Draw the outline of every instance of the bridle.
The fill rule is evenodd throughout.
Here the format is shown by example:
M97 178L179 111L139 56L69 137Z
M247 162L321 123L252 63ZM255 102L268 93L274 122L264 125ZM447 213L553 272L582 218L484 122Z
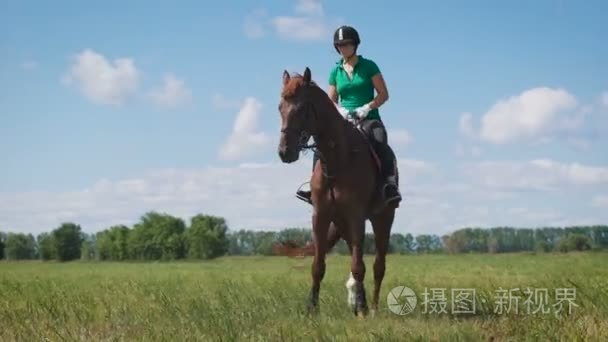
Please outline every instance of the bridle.
M325 178L333 181L335 179L335 175L330 175L327 169L327 160L318 147L318 142L322 136L318 129L315 129L316 132L311 132L305 129L298 129L291 127L286 127L281 129L281 132L287 134L291 133L294 134L300 134L297 147L298 149L298 153L302 150L312 150L314 154L316 154L322 163L322 173ZM303 108L297 113L294 115L304 115L304 122L308 122L311 118L311 114L316 126L318 127L319 114L310 100L306 100L303 104ZM331 140L328 147L335 148L335 143ZM307 143L311 136L315 142L311 144L307 144ZM333 195L333 188L332 190L332 197Z
M281 129L281 133L289 134L290 133L295 135L299 134L298 142L297 146L298 150L316 149L317 145L316 141L320 136L319 132L313 133L308 130L304 129L299 129L291 127L286 127ZM303 104L303 108L297 113L294 115L304 115L304 122L307 123L310 119L311 114L312 112L312 117L316 123L318 119L318 115L316 110L313 104L310 100L306 100ZM316 143L308 144L307 143L312 136ZM316 151L315 152L320 154L320 152Z

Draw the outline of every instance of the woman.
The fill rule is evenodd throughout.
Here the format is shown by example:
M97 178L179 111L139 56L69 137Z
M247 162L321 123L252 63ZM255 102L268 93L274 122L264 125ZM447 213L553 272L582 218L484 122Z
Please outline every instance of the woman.
M359 33L351 26L341 26L335 31L333 42L335 49L342 57L330 73L328 94L333 101L343 117L348 120L353 119L352 115L356 115L360 121L363 129L370 139L379 155L382 162L383 176L385 183L383 190L385 203L396 206L402 199L396 181L396 169L394 153L387 143L387 134L379 113L379 109L388 99L388 90L378 66L374 61L357 54L357 49L360 43ZM311 192L298 190L297 197L311 204ZM313 159L313 171L316 159Z

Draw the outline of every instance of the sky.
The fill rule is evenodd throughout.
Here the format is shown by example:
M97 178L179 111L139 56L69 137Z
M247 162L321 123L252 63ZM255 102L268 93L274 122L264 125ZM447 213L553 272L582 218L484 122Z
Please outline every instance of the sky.
M490 228L495 226L534 227L608 223L608 26L606 1L512 1L506 2L384 1L381 6L353 6L352 1L287 0L214 2L213 7L201 1L106 1L86 4L78 1L43 2L3 0L0 9L0 230L35 234L54 229L64 222L76 222L89 234L118 224L133 225L147 212L153 210L181 217L188 223L192 216L201 213L226 217L230 229L275 230L287 227L311 227L311 206L295 198L295 191L310 178L311 155L304 155L294 164L282 164L277 154L280 120L277 108L283 70L302 73L309 66L314 80L326 89L329 72L339 58L331 43L334 29L345 23L358 29L362 42L357 53L376 61L385 79L390 98L379 110L399 162L403 202L396 215L393 232L420 234L445 234L465 226Z

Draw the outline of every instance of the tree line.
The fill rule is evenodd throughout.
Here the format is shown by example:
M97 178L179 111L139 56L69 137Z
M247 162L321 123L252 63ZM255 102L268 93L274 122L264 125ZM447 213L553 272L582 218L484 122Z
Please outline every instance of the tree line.
M39 234L35 237L31 234L0 232L0 259L17 260L29 260L33 259L67 261L82 259L100 261L210 259L226 255L272 255L272 246L276 243L292 242L302 246L311 240L310 228L287 228L277 231L230 230L224 218L218 216L199 214L191 218L188 224L182 219L168 214L151 211L142 216L133 226L115 225L94 234L86 234L78 224L71 222L63 223L52 231ZM541 252L608 249L608 225L589 226L526 228L500 227L490 228L463 228L442 236L422 234L418 235L395 233L390 236L389 254L454 253L497 253L531 251ZM373 233L365 233L364 254L376 253ZM340 241L331 252L341 254L348 254L348 247L344 241Z

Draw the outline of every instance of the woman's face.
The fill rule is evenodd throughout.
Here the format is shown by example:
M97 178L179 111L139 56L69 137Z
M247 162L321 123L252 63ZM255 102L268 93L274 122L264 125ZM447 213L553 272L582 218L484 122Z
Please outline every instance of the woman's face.
M344 58L348 58L352 56L353 55L355 50L355 46L351 43L347 43L345 44L338 44L337 47L340 53Z

